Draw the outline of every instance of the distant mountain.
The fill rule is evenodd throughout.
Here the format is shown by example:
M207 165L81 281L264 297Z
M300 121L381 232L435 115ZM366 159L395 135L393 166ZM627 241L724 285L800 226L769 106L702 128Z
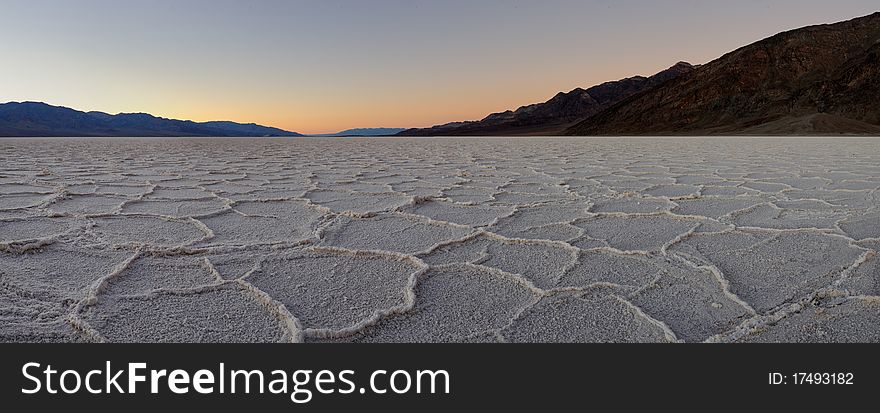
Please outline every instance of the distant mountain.
M812 26L781 33L739 49L655 88L633 96L570 128L564 133L572 135L702 135L725 134L788 135L863 134L880 135L880 12L871 15L835 24Z
M695 67L685 62L680 62L675 65L650 77L638 76L605 83L585 89L578 88L566 93L559 93L546 102L524 106L514 110L491 114L479 121L456 122L422 129L409 129L399 134L403 136L441 136L456 135L460 136L505 135L550 135L559 133L576 122L586 119L630 96L659 85L692 71Z
M280 137L303 136L297 133L264 126L221 121L215 122L196 122L161 118L141 113L111 115L103 112L83 112L64 107L53 106L37 102L11 102L0 105L0 137L41 137L64 136L115 137L134 137L153 136L160 137L187 136L249 137L264 136L276 136Z
M405 128L357 128L353 129L350 129L330 134L321 134L311 135L309 136L326 137L342 137L349 136L353 137L360 136L366 137L373 136L393 136L405 130Z

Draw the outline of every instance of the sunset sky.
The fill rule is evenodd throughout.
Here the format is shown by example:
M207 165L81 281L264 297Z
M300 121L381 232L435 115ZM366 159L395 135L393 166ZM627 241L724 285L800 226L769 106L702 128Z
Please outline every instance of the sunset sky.
M818 23L828 23L865 15L880 9L877 0L841 1L558 1L356 0L291 1L171 0L137 1L0 0L0 101L38 101L80 109L110 112L143 112L180 119L255 122L304 133L332 132L353 127L415 127L484 117L488 113L546 100L558 92L634 75L650 75L681 60L702 64L738 47L785 30Z

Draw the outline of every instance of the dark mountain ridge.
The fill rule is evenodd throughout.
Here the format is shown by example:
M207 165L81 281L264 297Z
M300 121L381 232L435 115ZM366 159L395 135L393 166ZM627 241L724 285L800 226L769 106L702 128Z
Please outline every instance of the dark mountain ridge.
M741 48L659 86L628 97L604 111L569 128L564 134L575 135L665 135L762 134L782 135L837 134L880 134L880 12L840 23L811 26L781 33Z
M56 136L75 137L166 137L179 136L183 137L200 136L234 137L277 136L279 137L304 136L297 133L254 124L244 124L224 121L206 122L197 122L162 118L143 113L125 113L114 115L101 112L84 112L64 107L50 105L38 102L11 102L0 105L0 137L52 137Z

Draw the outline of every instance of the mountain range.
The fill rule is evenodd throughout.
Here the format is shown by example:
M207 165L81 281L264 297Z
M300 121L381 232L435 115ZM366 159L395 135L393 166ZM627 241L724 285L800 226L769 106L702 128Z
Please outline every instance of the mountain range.
M161 137L180 136L192 137L196 136L241 137L274 136L280 137L303 136L297 133L251 123L245 124L225 121L205 122L197 122L162 118L142 113L127 113L112 115L101 112L83 112L68 108L36 102L11 102L0 105L0 137L42 137L65 136L109 137L114 136L136 137L149 136Z
M596 115L583 120L565 131L569 135L777 135L880 134L880 12L868 16L833 24L812 26L781 33L731 52L705 65L656 87L632 96Z
M546 102L524 106L514 110L491 114L478 121L457 122L420 129L411 129L401 132L400 136L431 136L442 135L446 136L463 135L475 136L494 135L552 135L560 133L579 121L594 115L628 97L659 85L695 69L694 65L684 62L679 62L673 66L650 77L637 76L605 83L585 89L577 88L568 92L560 92Z
M510 136L523 135L808 135L880 135L880 12L869 15L839 23L811 26L781 33L726 54L707 64L695 66L682 62L651 77L633 77L556 95L547 102L520 107L516 110L492 114L479 121L454 122L429 128L405 130L403 136L490 135Z

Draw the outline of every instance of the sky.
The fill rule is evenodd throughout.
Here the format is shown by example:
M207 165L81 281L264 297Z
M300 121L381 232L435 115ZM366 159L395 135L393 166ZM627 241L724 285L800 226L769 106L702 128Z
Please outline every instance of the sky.
M481 119L487 114L547 100L557 93L635 75L650 75L681 61L704 64L727 52L779 32L808 25L846 20L880 10L877 0L686 1L444 0L315 0L163 0L141 1L111 0L0 0L0 101L35 101L107 113L144 112L177 119L253 122L303 133L324 133L359 127L421 127L453 121Z

